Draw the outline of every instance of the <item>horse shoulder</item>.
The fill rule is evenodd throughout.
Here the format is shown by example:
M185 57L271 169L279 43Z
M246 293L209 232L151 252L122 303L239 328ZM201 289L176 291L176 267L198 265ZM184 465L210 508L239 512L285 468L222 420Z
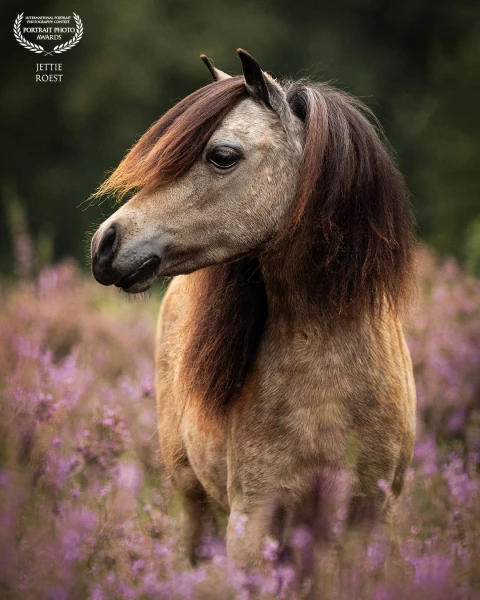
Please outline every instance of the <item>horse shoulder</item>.
M180 399L175 389L175 370L178 365L178 358L180 350L182 324L188 299L184 276L178 276L173 278L162 300L157 324L155 346L155 364L158 429L162 459L167 472L173 472L178 465L186 462L186 454L180 433L180 417L181 411L178 406Z
M227 507L226 492L226 440L225 429L212 423L201 414L201 404L193 400L192 391L189 387L185 388L182 360L191 320L191 301L195 288L194 274L174 278L165 294L160 311L157 327L156 342L156 376L158 427L160 450L164 467L176 490L183 493L197 493L199 483L222 507Z

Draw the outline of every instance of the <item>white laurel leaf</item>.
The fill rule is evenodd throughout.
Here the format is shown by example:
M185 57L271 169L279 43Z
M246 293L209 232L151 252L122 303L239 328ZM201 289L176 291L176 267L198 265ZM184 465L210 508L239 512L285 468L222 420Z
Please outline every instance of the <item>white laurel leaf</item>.
M73 17L76 24L76 31L72 39L62 44L58 45L53 48L53 53L61 53L66 51L70 49L76 45L81 39L83 35L83 25L81 20L79 16L75 13L73 13Z
M20 26L23 18L24 13L20 13L15 20L13 29L15 38L21 45L27 49L32 51L35 53L39 53L46 52L42 45L35 44L29 41L22 35Z

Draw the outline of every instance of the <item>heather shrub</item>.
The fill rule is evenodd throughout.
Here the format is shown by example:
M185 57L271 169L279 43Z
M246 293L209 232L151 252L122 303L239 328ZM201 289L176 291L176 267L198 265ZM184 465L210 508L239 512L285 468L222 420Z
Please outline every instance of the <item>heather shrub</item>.
M154 392L153 347L155 321L160 299L160 291L142 302L130 301L82 276L73 261L42 270L36 279L0 284L0 599L159 599L163 598L248 599L247 575L228 566L222 539L207 535L197 553L208 560L191 570L179 551L177 498L172 497L158 457ZM420 272L419 297L408 324L407 335L414 365L418 395L418 437L413 465L408 471L405 489L395 510L393 535L399 540L400 555L393 569L381 569L386 549L374 540L366 552L353 539L340 556L330 553L316 557L319 575L312 584L315 598L466 599L480 597L480 545L479 458L480 445L480 284L450 260L440 262L425 249L419 256ZM281 566L255 581L265 598L294 597L288 589L295 574ZM311 535L306 529L295 533L297 547L307 549ZM266 539L265 558L276 556L276 542Z
M439 451L444 455L454 451L468 463L478 464L480 447L480 281L466 275L452 258L439 264L432 255L424 251L420 257L420 294L418 302L412 313L407 334L413 361L417 391L418 413L418 433L417 454L431 461L432 467L439 461L434 452Z

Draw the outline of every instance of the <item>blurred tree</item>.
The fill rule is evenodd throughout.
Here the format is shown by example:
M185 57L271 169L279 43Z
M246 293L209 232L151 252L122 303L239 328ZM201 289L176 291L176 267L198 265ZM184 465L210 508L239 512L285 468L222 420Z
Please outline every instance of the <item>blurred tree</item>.
M475 218L468 227L465 248L465 254L467 258L466 266L471 273L480 277L480 217Z
M76 47L61 56L65 78L61 84L36 84L34 74L39 57L21 47L13 38L12 27L16 14L70 14L63 1L25 2L21 7L12 0L4 0L1 9L3 33L0 43L3 58L0 109L3 137L0 176L3 189L16 188L25 204L34 239L52 237L55 258L69 253L85 261L88 234L110 209L106 204L87 209L82 203L101 180L105 171L114 167L139 135L172 104L210 79L198 56L202 51L213 58L218 66L234 74L240 71L234 48L242 46L254 55L265 68L277 76L291 77L308 76L333 81L366 101L379 116L399 156L400 163L412 191L421 235L443 252L463 253L466 227L480 212L478 191L480 176L478 144L480 124L478 116L480 45L479 3L463 0L455 3L445 0L353 0L349 2L265 0L261 3L250 0L235 4L212 0L196 3L183 0L143 0L133 3L122 0L105 0L76 7L84 25L84 37ZM5 216L0 213L0 269L11 271L13 264ZM8 203L8 197L0 205L1 212Z

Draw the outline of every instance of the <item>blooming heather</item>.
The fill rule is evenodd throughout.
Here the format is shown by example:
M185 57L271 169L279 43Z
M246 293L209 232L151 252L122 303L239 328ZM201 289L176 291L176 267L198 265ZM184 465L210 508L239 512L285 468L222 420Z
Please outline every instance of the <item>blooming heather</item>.
M253 585L267 598L299 598L310 590L315 598L460 600L480 597L480 402L480 282L468 277L452 259L441 262L424 249L419 255L420 273L419 297L406 328L414 365L418 396L418 431L414 460L395 513L391 540L372 540L366 551L351 539L340 553L332 549L320 556L313 556L310 531L303 527L292 534L294 551L309 553L318 566L316 579L304 582L302 591L296 588L294 571L276 560L281 551L276 540L265 540L264 553L269 565L267 572L251 576L228 563L222 536L211 530L198 549L199 565L194 569L187 566L181 552L178 533L178 499L172 494L158 458L154 391L153 352L154 326L161 294L134 304L84 278L72 261L44 269L35 280L24 280L11 287L2 282L0 298L0 598L34 598L55 600L164 599L248 599ZM236 532L241 535L246 517L238 513L233 521ZM400 548L394 560L387 557L394 536ZM339 515L338 534L342 536L344 515ZM218 531L225 525L219 517Z

